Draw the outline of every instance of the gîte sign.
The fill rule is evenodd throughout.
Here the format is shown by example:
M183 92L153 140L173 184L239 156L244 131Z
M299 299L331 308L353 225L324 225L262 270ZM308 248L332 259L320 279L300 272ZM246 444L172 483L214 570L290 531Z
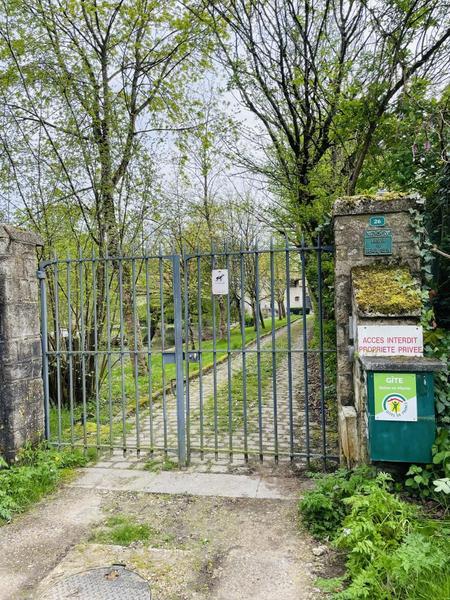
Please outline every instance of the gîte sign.
M421 326L358 326L357 344L357 350L360 356L423 356L423 331Z
M374 373L375 420L388 421L417 421L417 400L416 377L414 373L383 373Z

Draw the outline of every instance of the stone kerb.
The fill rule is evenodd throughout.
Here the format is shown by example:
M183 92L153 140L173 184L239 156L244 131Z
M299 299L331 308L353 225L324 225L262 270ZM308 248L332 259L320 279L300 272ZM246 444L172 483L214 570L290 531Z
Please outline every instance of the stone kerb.
M333 210L335 250L335 311L337 338L337 394L341 456L349 466L365 461L364 426L365 412L356 398L361 398L359 372L354 378L354 357L353 350L357 319L360 324L378 319L390 319L395 318L383 309L377 313L365 313L362 304L358 307L352 294L352 278L359 268L368 268L381 269L385 267L406 269L413 281L420 274L420 253L413 241L413 234L411 209L419 209L421 204L419 196L387 193L382 195L345 197L336 200ZM369 220L372 215L382 215L385 219L386 226L392 233L392 244L391 253L387 255L366 255L364 249L364 236L367 229L371 229ZM376 290L369 280L369 299ZM406 315L401 314L401 324L407 324ZM417 315L413 314L411 324L415 321Z
M43 414L42 366L40 333L38 281L36 276L37 266L36 247L43 245L40 237L33 233L22 231L7 225L0 225L0 454L10 461L14 459L19 448L27 442L36 441L42 435L44 419Z

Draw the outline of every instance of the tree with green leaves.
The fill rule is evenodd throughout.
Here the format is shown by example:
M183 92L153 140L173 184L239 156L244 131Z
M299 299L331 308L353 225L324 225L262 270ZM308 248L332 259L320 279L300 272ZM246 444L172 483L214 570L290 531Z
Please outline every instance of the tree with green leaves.
M306 233L312 233L329 207L320 199L324 183L334 172L343 190L350 194L354 193L377 130L398 94L416 77L428 77L436 82L449 61L450 35L447 3L436 0L385 1L370 3L353 0L250 0L208 3L208 10L217 28L222 61L229 73L229 85L238 91L243 104L256 116L266 134L260 152L246 158L247 167L266 176L274 191L284 199L288 210L281 213L281 223L275 218L275 226L283 229L283 221L292 220ZM228 36L222 34L223 22L227 27ZM293 228L293 235L298 237L300 229Z
M49 242L58 237L59 224L50 216L54 207L61 207L75 236L83 240L82 249L92 251L101 258L119 256L126 247L133 248L136 244L135 235L142 233L142 224L153 205L154 156L150 150L156 135L172 126L173 120L179 117L179 109L187 80L192 80L205 55L205 26L189 14L177 0L161 3L144 0L39 0L31 3L21 0L3 1L0 16L0 49L4 71L0 84L3 126L1 134L2 158L6 171L12 178L30 224ZM106 315L106 289L112 282L105 279L103 265L98 261L96 310L85 313L88 334L87 347L94 347L94 336L102 339ZM140 372L146 369L140 332L136 341L132 307L132 276L128 263L124 262L122 271L124 317L129 347L134 348L137 341ZM120 264L115 262L116 273Z

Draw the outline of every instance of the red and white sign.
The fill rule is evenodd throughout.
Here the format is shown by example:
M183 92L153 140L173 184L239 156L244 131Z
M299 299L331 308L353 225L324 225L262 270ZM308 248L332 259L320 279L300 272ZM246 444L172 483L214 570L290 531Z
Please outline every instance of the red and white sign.
M358 326L357 339L357 350L360 356L372 356L376 357L385 356L423 356L423 331L421 326L369 326Z

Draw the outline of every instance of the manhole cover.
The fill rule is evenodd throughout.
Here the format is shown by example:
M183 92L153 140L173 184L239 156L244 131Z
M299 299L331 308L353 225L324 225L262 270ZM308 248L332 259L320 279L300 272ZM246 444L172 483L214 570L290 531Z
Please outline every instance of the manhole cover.
M69 576L59 581L40 597L43 600L151 600L151 595L149 585L143 578L121 566L112 565L112 567L96 568Z

